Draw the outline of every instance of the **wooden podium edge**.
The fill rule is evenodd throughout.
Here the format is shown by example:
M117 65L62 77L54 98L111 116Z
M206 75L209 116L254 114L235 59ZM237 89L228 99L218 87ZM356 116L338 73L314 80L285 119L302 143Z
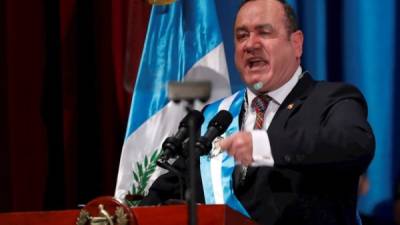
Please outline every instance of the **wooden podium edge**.
M52 211L28 212L22 212L0 213L0 224L15 225L55 225L75 225L81 210L76 209L74 210ZM187 211L187 205L171 205L169 206L147 206L131 208L130 209L134 218L133 219L132 224L146 225L153 224L158 225L160 224L167 225L188 224ZM242 215L229 207L225 205L198 205L198 213L199 217L198 224L201 225L250 225L258 225L254 221Z
M242 221L239 223L242 225L257 225L259 224L249 218L234 210L228 206L226 205L221 205L224 206L225 214L224 212L225 223L223 223L227 225L232 224L238 224L237 220L238 221Z

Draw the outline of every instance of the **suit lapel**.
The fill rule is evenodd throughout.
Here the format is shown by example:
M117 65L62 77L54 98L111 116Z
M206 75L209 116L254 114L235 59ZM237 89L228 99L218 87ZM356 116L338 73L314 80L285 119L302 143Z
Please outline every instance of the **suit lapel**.
M312 78L308 72L306 72L293 89L285 99L278 109L270 125L268 130L270 129L274 129L279 127L283 127L286 122L291 115L296 112L298 108L302 105L315 85L316 82Z
M297 110L303 103L315 85L316 82L312 78L308 72L306 72L293 89L285 99L278 109L268 129L268 130L282 128L290 116L297 111ZM258 171L259 167L249 167L247 173L250 177ZM234 176L234 189L238 191L246 187L241 187L238 183L238 178ZM242 107L239 118L239 123L241 126L244 113L244 108L242 104Z

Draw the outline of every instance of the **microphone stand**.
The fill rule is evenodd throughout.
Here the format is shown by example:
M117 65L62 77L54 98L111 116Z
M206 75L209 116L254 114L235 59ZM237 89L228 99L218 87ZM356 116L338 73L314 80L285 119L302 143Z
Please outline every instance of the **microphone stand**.
M192 116L189 121L188 125L189 129L189 152L188 156L189 170L189 178L188 176L189 184L186 193L186 198L188 202L189 222L188 220L189 225L197 225L197 214L196 195L197 191L196 184L196 160L195 147L195 143L199 136L198 132L197 132L195 127L195 123ZM189 102L188 106L186 109L189 113L193 108L193 102Z
M193 115L188 121L189 140L188 145L188 162L187 160L188 168L188 183L184 197L183 192L184 189L183 184L184 182L182 173L169 164L167 160L159 160L156 162L158 166L167 170L176 175L179 179L180 194L180 198L186 200L188 208L188 225L197 225L197 208L196 195L197 191L196 182L196 165L197 167L196 158L197 156L195 146L196 140L200 137L199 133L196 129L195 121ZM193 101L188 101L188 105L185 110L189 113L193 110Z
M168 96L170 100L177 102L182 101L186 101L189 105L185 108L189 112L193 110L195 100L199 100L205 102L209 99L211 91L211 83L208 81L198 81L194 82L186 81L184 82L169 82L168 87ZM188 203L188 225L197 225L197 214L196 195L197 191L196 184L196 156L198 155L195 151L195 141L199 138L199 134L196 130L195 123L193 117L188 120L189 137L189 141L188 145L189 149L188 159L189 177L188 176L189 183L186 190L185 196Z

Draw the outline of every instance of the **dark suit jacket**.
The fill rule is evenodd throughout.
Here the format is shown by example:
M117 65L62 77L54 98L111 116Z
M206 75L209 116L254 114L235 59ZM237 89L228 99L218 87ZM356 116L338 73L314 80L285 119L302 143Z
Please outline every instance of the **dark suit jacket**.
M261 224L331 225L357 224L356 210L358 179L361 173L365 170L373 157L375 145L373 133L367 121L367 108L366 103L362 95L355 87L341 83L319 82L314 81L309 75L305 74L281 105L276 114L267 132L269 137L272 153L275 163L274 167L250 167L244 184L234 183L236 195L253 219ZM177 179L173 174L166 174L157 179L150 189L149 194L141 203L145 205L161 203L170 198L178 198L179 194ZM200 190L197 196L197 202L204 202L200 176L198 172L197 183ZM183 159L178 159L174 166L185 172L185 163Z

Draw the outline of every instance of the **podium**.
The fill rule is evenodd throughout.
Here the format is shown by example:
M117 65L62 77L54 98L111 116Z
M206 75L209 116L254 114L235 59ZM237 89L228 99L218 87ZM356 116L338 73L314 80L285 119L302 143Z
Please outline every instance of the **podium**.
M133 216L133 223L129 224L146 225L188 225L187 210L187 205L172 205L170 206L154 206L130 208ZM80 210L67 210L63 211L33 212L0 213L0 224L15 225L75 225L80 214ZM198 205L198 225L258 225L256 223L225 205Z

